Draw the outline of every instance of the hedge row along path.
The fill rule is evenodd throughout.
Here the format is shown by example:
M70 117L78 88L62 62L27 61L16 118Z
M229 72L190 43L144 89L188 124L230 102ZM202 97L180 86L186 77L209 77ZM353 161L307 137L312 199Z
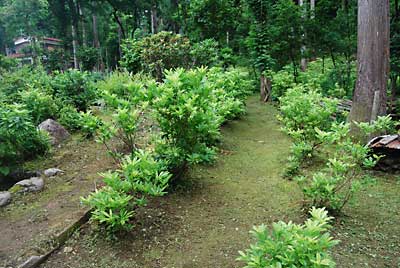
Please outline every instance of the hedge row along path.
M248 232L255 225L264 223L268 225L279 220L301 222L306 218L301 208L301 194L295 182L286 180L281 177L290 148L291 141L280 130L280 125L276 118L277 110L272 106L259 103L257 96L251 96L248 101L247 107L248 113L242 119L228 123L223 128L223 137L220 156L216 164L212 166L197 166L178 188L170 192L166 197L150 200L149 205L138 212L136 218L137 224L134 230L115 241L108 240L92 226L87 224L68 241L65 246L51 256L41 268L95 268L119 267L124 268L221 268L244 267L243 263L237 262L238 251L249 247L252 240ZM400 182L394 177L381 177L378 183L366 192L361 193L361 198L367 197L352 205L344 212L350 216L345 216L336 221L333 231L335 237L343 241L332 254L340 267L379 267L395 267L400 261L400 214Z

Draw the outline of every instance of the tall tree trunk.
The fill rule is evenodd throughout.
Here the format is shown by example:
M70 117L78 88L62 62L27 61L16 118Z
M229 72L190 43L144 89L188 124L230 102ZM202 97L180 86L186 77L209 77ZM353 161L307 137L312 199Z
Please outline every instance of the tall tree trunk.
M104 71L104 64L102 56L100 47L100 43L99 39L98 30L97 16L98 15L94 14L92 16L93 24L92 22L93 28L93 37L94 47L97 49L98 53L98 70Z
M121 45L122 39L121 41L122 37L122 32L120 27L118 27L118 56L120 60L122 57L122 50Z
M158 27L157 14L157 9L156 5L153 5L151 9L151 32L152 34L156 34L157 32Z
M78 5L79 11L80 22L81 26L82 34L82 44L83 46L87 46L87 40L86 29L85 22L83 14L83 11L80 5Z
M301 62L300 67L301 65L301 71L306 71L307 67L307 60L304 54L306 53L306 46L304 45L302 45L301 49L301 53L302 57L301 58ZM299 6L302 8L303 8L304 4L304 0L299 0ZM304 19L304 14L303 9L302 11L303 15L302 16Z
M78 35L77 31L79 30L78 25L79 17L79 13L77 5L76 7L76 2L73 0L69 0L68 3L71 25L71 33L72 41L73 53L74 67L75 69L79 69L79 63L77 57L77 51L79 42L78 39Z
M117 14L117 11L115 10L114 9L113 14L114 20L116 21L119 27L119 29L122 35L122 38L125 39L126 37L125 29L124 28L120 18Z
M79 65L77 57L77 46L78 46L76 29L74 25L74 23L72 23L71 26L72 41L73 55L74 67L75 69L79 69Z
M100 46L98 31L97 15L95 14L93 14L92 17L93 36L93 45L95 48L99 48Z
M370 0L358 0L358 40L357 63L357 72L358 74L355 91L354 91L352 108L349 117L350 122L369 122L374 120L377 116L386 114L387 88L387 83L389 72L389 56L390 52L389 45L390 34L389 27L389 0L372 1ZM355 124L352 124L352 132L357 136Z

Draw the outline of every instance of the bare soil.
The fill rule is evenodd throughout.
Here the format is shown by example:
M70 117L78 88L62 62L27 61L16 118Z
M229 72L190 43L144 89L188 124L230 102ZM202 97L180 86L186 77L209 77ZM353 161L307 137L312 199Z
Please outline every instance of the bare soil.
M26 164L28 168L35 170L43 170L47 168L54 167L61 169L66 173L45 179L45 188L40 192L14 195L11 204L0 209L0 267L15 267L23 262L30 256L43 254L55 243L54 236L79 219L87 209L81 206L79 201L80 197L87 194L94 189L96 184L99 179L98 172L116 168L107 156L103 146L90 140L83 139L79 136L74 136L59 148L54 149L50 155Z

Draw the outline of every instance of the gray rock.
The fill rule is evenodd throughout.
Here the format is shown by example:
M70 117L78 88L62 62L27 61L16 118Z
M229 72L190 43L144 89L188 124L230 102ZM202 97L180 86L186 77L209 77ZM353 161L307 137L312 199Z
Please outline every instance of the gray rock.
M51 140L51 144L54 145L58 145L69 137L70 135L66 129L56 121L51 119L48 119L44 121L37 127L41 130L46 131L49 135Z
M23 188L18 191L19 192L34 192L42 190L44 186L44 181L42 178L34 177L26 180L23 180L15 184L14 188L15 186L19 186Z
M65 253L71 253L73 250L73 248L71 247L65 247L63 251Z
M43 262L44 258L43 254L42 256L32 256L26 261L22 264L17 267L19 268L31 268L36 267L41 263Z
M11 193L9 192L0 192L0 207L7 205L11 200Z
M48 177L51 177L61 173L64 173L64 171L60 169L56 168L48 168L50 169L46 169L44 172L44 175Z

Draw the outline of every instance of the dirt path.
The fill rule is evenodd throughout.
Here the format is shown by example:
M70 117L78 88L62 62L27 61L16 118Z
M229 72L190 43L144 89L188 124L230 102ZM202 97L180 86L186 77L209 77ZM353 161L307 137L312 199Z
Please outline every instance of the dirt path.
M215 165L211 167L196 167L183 186L166 197L155 200L138 215L139 224L132 233L113 243L96 235L96 231L89 227L84 228L75 238L69 241L68 250L61 250L49 259L43 267L152 267L198 268L238 267L242 264L235 261L239 251L249 247L250 239L248 232L254 225L263 223L268 224L277 220L300 219L299 204L300 194L296 185L281 178L280 174L288 155L290 141L279 129L280 127L275 117L276 111L272 106L260 105L256 97L251 97L248 102L248 113L243 119L229 123L223 129L222 153Z
M12 203L5 207L0 209L0 267L16 267L33 255L40 256L52 248L54 237L81 217L87 209L81 206L79 200L81 196L93 191L95 184L99 179L98 172L116 168L107 156L103 146L89 140L85 140L78 136L73 136L70 141L64 144L50 155L27 164L34 170L43 170L47 168L56 167L61 169L66 173L45 179L45 188L40 192L13 196Z

